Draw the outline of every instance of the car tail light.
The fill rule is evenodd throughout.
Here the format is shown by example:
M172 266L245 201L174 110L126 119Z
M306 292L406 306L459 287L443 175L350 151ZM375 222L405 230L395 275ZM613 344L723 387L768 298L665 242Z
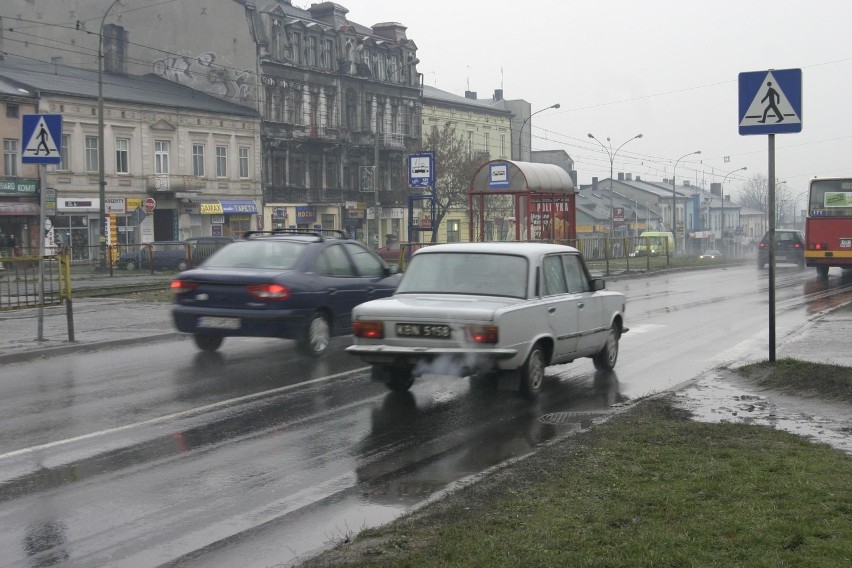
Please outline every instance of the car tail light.
M284 286L277 284L259 284L247 286L247 290L250 295L256 298L267 300L284 300L290 298L290 291Z
M826 250L828 247L826 243L815 243L811 245L812 250L818 250L816 251Z
M353 333L355 337L371 339L381 339L384 337L383 330L383 326L382 322L374 321L353 321Z
M802 245L799 243L797 242L793 244L793 248L798 249L802 248Z
M198 283L184 280L175 280L171 282L170 286L170 290L176 294L182 294L190 292L194 290L198 287Z
M497 344L499 339L498 326L469 325L465 327L465 337L468 342L483 344Z
M766 249L768 248L768 244L766 242L762 241L761 241L758 246L759 246L759 249Z

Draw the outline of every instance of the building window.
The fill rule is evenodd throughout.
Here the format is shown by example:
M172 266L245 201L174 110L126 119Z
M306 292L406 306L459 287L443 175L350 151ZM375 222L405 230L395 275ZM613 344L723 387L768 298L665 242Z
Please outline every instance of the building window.
M447 242L449 243L460 242L460 220L447 220Z
M490 133L485 132L487 133L484 133L484 152L490 156Z
M98 145L99 140L97 136L85 136L85 143L86 172L99 172L99 156L98 152L99 144Z
M505 144L506 138L504 133L500 138L500 156L505 158L506 154L506 146Z
M115 141L116 164L115 165L117 174L129 174L129 144L130 140L126 138L117 138Z
M15 119L19 118L19 106L16 104L12 104L6 103L6 117Z
M70 140L70 134L62 134L61 138L60 159L57 169L61 171L67 171L70 169L69 162Z
M307 65L312 66L317 66L317 38L311 35L308 39L308 58Z
M227 146L216 146L216 173L217 177L222 178L227 177Z
M18 139L4 139L4 173L8 176L18 176Z
M472 155L473 151L473 132L469 131L467 133L467 152L469 157Z
M201 144L192 144L192 158L193 176L204 177L205 173L205 146Z
M155 174L169 174L170 172L169 158L170 150L170 141L166 140L155 140L154 144Z
M239 177L243 179L249 178L249 147L239 147Z

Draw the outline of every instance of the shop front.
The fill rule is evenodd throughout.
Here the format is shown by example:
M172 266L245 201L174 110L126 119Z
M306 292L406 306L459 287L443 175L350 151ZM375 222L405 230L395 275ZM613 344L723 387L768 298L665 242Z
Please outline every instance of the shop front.
M4 254L28 254L38 249L38 233L40 209L37 199L38 180L0 178L0 251Z
M252 200L216 200L211 199L199 201L186 201L181 204L180 229L181 239L203 236L225 236L240 237L247 231L256 230L258 209L256 202Z

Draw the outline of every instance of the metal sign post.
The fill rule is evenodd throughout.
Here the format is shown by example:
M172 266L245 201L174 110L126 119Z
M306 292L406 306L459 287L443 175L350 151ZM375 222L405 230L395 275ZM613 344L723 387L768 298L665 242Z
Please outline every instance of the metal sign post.
M768 134L768 194L767 198L769 230L769 253L768 257L769 273L769 361L774 362L776 358L775 307L775 225L776 221L775 206L775 133L796 133L802 130L802 76L801 69L787 69L739 73L739 133L743 135Z

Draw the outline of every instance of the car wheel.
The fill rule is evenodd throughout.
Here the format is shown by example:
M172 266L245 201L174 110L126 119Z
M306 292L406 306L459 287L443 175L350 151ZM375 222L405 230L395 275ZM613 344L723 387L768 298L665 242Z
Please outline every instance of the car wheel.
M620 335L619 330L616 325L613 325L610 330L605 342L604 346L600 352L593 357L593 361L594 365L597 370L613 370L617 362Z
M758 260L757 264L757 268L760 270L764 269L766 263L760 260Z
M188 269L189 267L189 262L186 260L180 260L177 265L177 269L180 271L184 271Z
M301 349L307 354L314 357L318 357L324 354L328 349L331 335L329 322L326 316L320 313L316 313L312 318L305 333L300 343Z
M196 334L193 336L197 347L202 350L208 352L215 352L221 345L223 341L223 336L206 334Z
M540 345L536 344L532 349L525 362L519 370L520 386L520 392L523 397L532 400L537 398L541 388L544 378L545 366L545 357Z
M826 278L828 277L829 267L827 266L817 266L816 268L817 274L819 278Z
M414 381L414 376L411 368L405 367L386 365L373 365L371 371L371 378L375 381L384 383L389 390L396 392L404 392L409 390Z
M136 263L132 261L128 261L125 265L125 269L128 270L132 270L136 269Z

